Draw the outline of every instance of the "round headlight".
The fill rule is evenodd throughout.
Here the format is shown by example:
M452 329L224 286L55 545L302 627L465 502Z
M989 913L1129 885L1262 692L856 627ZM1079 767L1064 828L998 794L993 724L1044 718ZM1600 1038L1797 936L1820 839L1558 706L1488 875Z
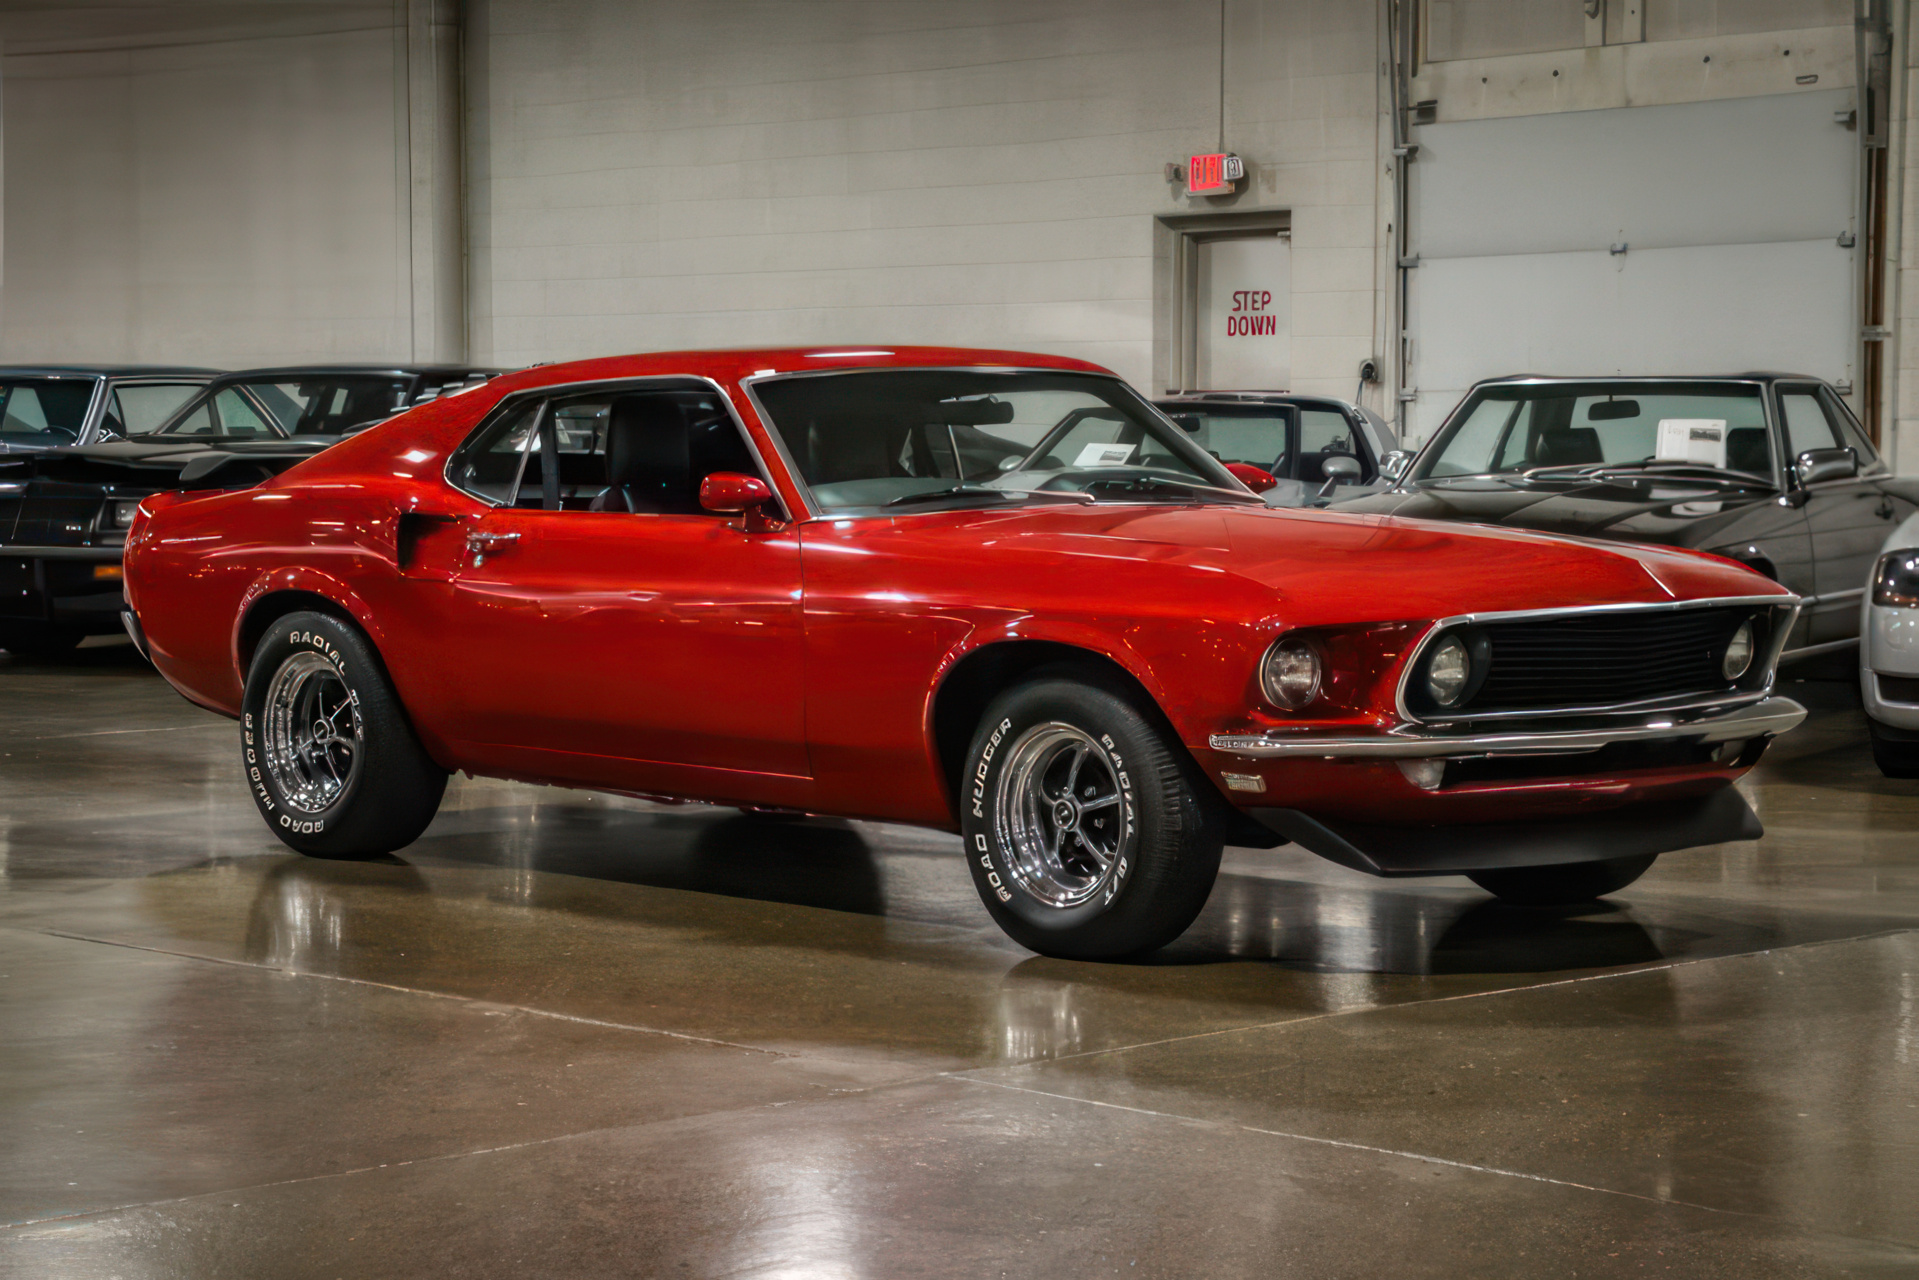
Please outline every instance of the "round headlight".
M1272 646L1262 663L1261 677L1264 693L1275 705L1288 709L1298 709L1311 702L1318 692L1321 680L1321 664L1318 655L1311 645L1301 639L1286 639Z
M1750 667L1754 652L1753 630L1750 620L1743 622L1733 635L1726 648L1721 664L1723 676L1728 680L1736 680L1745 674Z
M1437 706L1447 708L1456 705L1465 693L1471 677L1471 660L1466 645L1456 637L1448 637L1435 648L1426 665L1425 687L1428 694Z

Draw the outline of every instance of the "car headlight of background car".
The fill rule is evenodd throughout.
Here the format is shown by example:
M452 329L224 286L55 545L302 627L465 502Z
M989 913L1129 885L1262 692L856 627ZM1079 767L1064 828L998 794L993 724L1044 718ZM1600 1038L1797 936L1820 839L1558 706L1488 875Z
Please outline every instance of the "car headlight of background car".
M125 529L130 527L140 506L140 499L130 500L111 500L108 505L106 527L116 529Z
M1874 605L1904 608L1919 608L1919 549L1904 549L1884 554L1876 564L1872 580L1872 601Z

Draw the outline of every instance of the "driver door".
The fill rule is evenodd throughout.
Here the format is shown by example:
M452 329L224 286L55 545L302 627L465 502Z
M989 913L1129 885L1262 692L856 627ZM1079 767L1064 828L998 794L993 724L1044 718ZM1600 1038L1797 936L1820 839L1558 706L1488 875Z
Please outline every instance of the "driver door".
M482 770L620 789L764 803L792 803L808 771L802 717L799 543L794 527L749 533L740 520L699 510L693 495L705 473L758 468L714 389L623 385L555 400L504 405L461 453L488 461L466 475L497 474L501 444L516 474L504 493L492 493L483 478L467 491L499 504L477 517L438 528L418 546L408 573L435 602L460 687L449 699L447 733ZM634 434L633 411L651 399L653 411L642 425L708 437L705 449L669 442L662 452L680 460L654 509L610 509L606 496L621 478L608 467L608 432Z
M1805 605L1807 645L1838 644L1857 638L1864 583L1883 540L1893 527L1895 507L1870 474L1859 475L1796 488L1795 498L1801 501L1811 545L1815 596ZM1863 443L1844 437L1821 385L1781 383L1777 388L1789 472L1801 452L1850 446L1858 457ZM1862 474L1877 458L1859 455Z

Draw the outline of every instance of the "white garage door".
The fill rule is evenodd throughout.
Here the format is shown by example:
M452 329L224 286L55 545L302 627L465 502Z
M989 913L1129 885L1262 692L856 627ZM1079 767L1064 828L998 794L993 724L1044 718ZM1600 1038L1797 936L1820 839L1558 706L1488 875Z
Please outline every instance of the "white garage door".
M1516 373L1581 375L1715 373L1778 368L1843 381L1854 376L1854 251L1838 243L1853 227L1857 137L1834 118L1853 105L1850 89L1667 106L1616 109L1425 126L1419 131L1410 228L1421 265L1410 273L1411 436L1422 442L1475 380Z

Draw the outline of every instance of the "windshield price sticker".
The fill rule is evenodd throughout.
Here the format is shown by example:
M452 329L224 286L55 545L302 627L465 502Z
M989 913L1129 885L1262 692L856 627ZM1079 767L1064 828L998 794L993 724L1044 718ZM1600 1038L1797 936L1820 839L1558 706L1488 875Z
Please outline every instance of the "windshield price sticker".
M1075 467L1102 467L1126 465L1137 447L1131 444L1110 444L1092 443L1083 447L1075 460Z
M1726 419L1686 419L1659 419L1655 456L1658 460L1698 463L1721 469L1725 468L1727 455Z

